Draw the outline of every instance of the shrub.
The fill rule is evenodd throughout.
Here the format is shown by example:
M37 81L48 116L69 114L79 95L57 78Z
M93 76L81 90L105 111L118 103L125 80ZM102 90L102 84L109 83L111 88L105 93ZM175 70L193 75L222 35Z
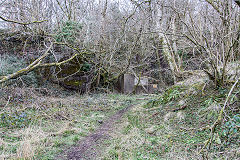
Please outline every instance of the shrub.
M4 56L0 56L0 76L4 76L10 74L11 74L20 70L27 66L27 64L24 60L12 55L2 55ZM8 84L15 84L18 86L23 86L21 85L30 86L34 85L33 86L37 87L38 83L36 75L34 72L32 72L25 75L24 75L16 79L12 80L9 81Z

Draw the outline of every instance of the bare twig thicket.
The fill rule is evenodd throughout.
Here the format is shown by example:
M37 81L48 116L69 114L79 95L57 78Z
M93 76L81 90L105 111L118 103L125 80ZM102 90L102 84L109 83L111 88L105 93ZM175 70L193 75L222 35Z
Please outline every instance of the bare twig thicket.
M3 26L24 32L34 32L43 31L44 36L50 37L54 39L58 38L58 43L67 45L58 53L63 55L75 48L91 52L91 56L87 58L87 62L93 65L91 72L94 72L93 82L97 86L107 86L117 79L123 74L129 72L133 71L139 75L148 76L158 79L163 83L169 80L168 76L172 77L175 83L183 78L193 72L188 72L196 69L203 69L215 83L217 87L228 83L228 78L226 75L226 67L228 63L235 61L239 58L239 0L215 1L206 0L193 2L184 0L178 1L174 0L164 1L159 0L141 1L128 0L116 2L106 0L98 1L93 0L89 1L72 1L48 0L34 1L27 3L23 1L16 2L11 0L6 0L1 5L1 10L0 19L5 22ZM1 77L3 81L20 74L13 73L12 75ZM52 62L51 66L61 65L64 62ZM79 24L79 28L72 26L76 23ZM26 30L26 28L20 26L27 26L31 30ZM67 53L70 58L74 54ZM50 66L41 64L42 67Z

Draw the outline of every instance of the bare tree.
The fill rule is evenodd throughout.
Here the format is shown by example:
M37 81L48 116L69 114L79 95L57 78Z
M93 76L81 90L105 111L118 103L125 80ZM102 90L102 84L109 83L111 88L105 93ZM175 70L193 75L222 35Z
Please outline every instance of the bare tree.
M152 0L148 1L136 0L127 0L118 2L107 0L49 0L31 1L25 0L19 1L7 0L1 3L2 8L0 15L0 19L6 22L6 26L13 31L20 31L31 37L35 35L42 37L42 41L50 38L62 44L61 49L53 54L71 57L75 52L73 48L81 50L84 49L90 52L92 56L82 57L87 63L91 63L94 75L92 81L96 86L107 85L111 84L123 74L127 72L139 75L152 76L163 82L166 71L170 71L175 82L182 79L194 69L205 69L205 71L215 82L217 86L222 85L227 82L226 71L227 63L237 60L239 57L239 1L226 0L213 1L207 0L203 1L175 0ZM39 51L35 56L43 54ZM39 43L39 49L43 45ZM24 45L26 49L27 40ZM55 58L56 62L60 61Z

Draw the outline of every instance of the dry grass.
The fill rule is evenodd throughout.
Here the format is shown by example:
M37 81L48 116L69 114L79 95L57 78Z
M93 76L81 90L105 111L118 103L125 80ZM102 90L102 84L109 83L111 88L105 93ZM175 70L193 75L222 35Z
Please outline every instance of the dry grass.
M41 127L33 126L28 126L30 127L20 130L18 134L21 135L22 135L22 139L19 143L19 145L17 149L16 156L17 159L35 159L35 155L37 154L37 150L45 146L45 142L44 144L43 140L48 137L48 134L44 132L43 131Z
M13 116L8 119L15 117L13 127L10 123L0 129L0 133L4 133L0 139L1 148L0 149L0 159L4 158L11 159L53 159L60 151L65 149L74 144L79 140L86 136L100 126L99 121L102 121L117 111L129 105L129 103L138 103L136 99L139 98L145 98L147 97L136 96L130 97L126 95L108 95L104 94L94 95L84 95L84 96L76 94L66 95L61 94L58 96L46 89L42 89L26 88L18 89L20 88L10 89L4 89L5 97L1 97L0 100L5 100L3 104L5 107L0 112ZM9 103L5 106L9 96L10 98ZM26 117L22 118L22 112ZM29 119L30 123L24 123Z
M0 128L0 133L4 133L0 139L0 158L17 159L52 159L63 150L76 143L91 133L101 125L101 122L117 111L133 103L134 106L113 129L114 130L110 136L113 139L104 142L100 149L105 151L99 159L164 159L202 159L207 157L203 154L197 154L201 149L209 134L208 129L202 129L213 122L217 117L222 100L224 100L224 96L200 82L182 90L178 87L169 90L166 95L162 96L150 95L147 96L141 95L130 96L126 95L109 95L103 94L82 96L77 94L56 96L50 94L45 96L37 92L28 90L13 94L9 92L8 96L12 96L8 105L0 112L6 112L10 114L15 112L24 113L31 119L31 122L23 127L4 128ZM219 150L224 147L224 139L220 137L221 128L217 128L218 135L221 139L221 144L213 143L213 149L209 151L208 156L210 159L227 157L230 159L236 159L239 155L239 145L235 144L231 144L222 151ZM170 112L174 109L179 108L184 105L188 106L183 110L179 110L175 112ZM20 98L25 100L22 103L16 100Z
M114 134L114 140L107 142L108 146L105 153L100 159L153 159L151 160L160 159L180 159L178 160L187 159L232 159L237 160L239 156L239 140L235 140L226 145L226 140L222 134L223 132L223 128L218 127L214 136L212 147L200 154L199 153L208 137L210 132L208 128L216 119L218 115L220 106L225 99L221 89L220 91L213 90L205 85L204 92L208 94L203 95L203 88L198 86L198 84L194 84L182 90L179 88L175 88L180 90L178 93L171 89L167 92L170 95L161 97L155 101L151 101L150 103L138 105L132 109L124 119L119 123L116 134ZM187 106L184 110L180 110L173 112L170 111L181 106ZM176 97L171 99L169 102L163 98L169 98L169 96ZM178 94L180 91L180 96L174 96L172 93ZM188 92L190 88L192 92ZM239 95L239 91L235 93ZM240 134L236 133L235 136Z

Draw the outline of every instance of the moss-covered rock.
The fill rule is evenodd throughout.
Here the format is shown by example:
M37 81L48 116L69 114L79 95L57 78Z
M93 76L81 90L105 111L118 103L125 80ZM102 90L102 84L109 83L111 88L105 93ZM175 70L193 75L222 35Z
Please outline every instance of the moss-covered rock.
M81 58L77 57L68 63L55 68L55 71L56 75L51 77L53 78L52 79L56 82L56 81L62 86L68 89L77 90L83 93L88 92L90 88L90 86L91 74L89 74L90 68L91 70L91 65L83 61ZM65 59L63 59L59 61L63 61Z

